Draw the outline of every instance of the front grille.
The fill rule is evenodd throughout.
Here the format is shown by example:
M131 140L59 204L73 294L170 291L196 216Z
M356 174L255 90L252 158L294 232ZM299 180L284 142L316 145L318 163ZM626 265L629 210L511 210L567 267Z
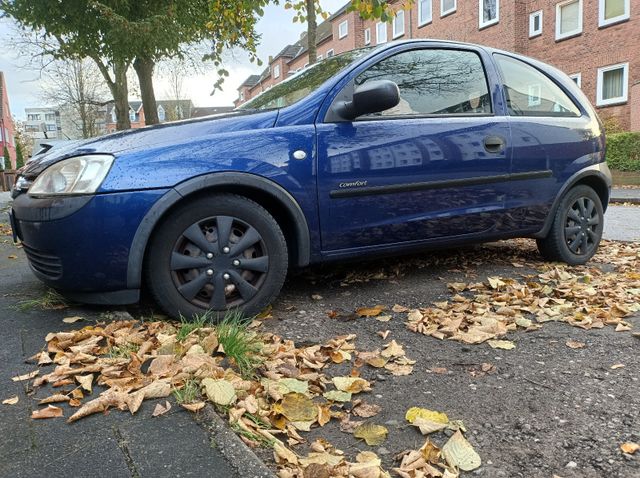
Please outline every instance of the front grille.
M62 263L60 258L54 255L48 253L44 253L31 247L30 247L23 243L23 248L33 269L46 277L53 280L56 280L62 277Z

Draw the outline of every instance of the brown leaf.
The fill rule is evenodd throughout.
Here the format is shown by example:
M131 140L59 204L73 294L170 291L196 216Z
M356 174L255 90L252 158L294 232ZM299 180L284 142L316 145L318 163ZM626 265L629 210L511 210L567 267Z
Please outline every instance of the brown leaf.
M66 395L62 394L55 394L51 396L46 398L39 401L39 405L47 404L52 403L66 402L70 401L70 397Z
M17 376L12 377L12 381L16 382L29 380L35 377L39 374L40 370L35 370L29 373Z
M361 317L375 317L381 314L381 312L385 310L387 306L381 305L377 305L373 307L364 307L356 309L356 314Z
M48 405L47 408L36 410L32 412L31 419L43 419L54 418L63 416L63 410L60 408L52 405Z
M390 330L385 330L387 331L378 331L377 334L384 340L386 340L389 334L390 334Z
M187 403L182 403L181 406L189 411L194 412L194 413L199 411L200 410L205 407L205 402L199 401L201 402Z
M573 340L568 340L565 345L570 348L573 349L578 349L583 348L587 345L585 343Z
M156 405L152 414L153 417L157 417L166 414L171 408L171 404L167 401L166 400L164 405L160 403L156 404Z
M374 416L378 414L381 410L381 406L375 404L371 404L364 402L360 402L351 409L353 414L359 417L365 418L369 418Z
M623 452L629 454L633 454L637 451L640 450L640 444L633 442L626 442L621 445L620 448Z
M80 321L84 320L83 317L78 316L74 316L72 317L67 317L62 319L63 322L68 324L72 324L77 322Z
M3 400L2 403L2 404L7 405L14 405L18 403L19 401L19 397L17 396L15 396L8 399Z
M77 375L75 377L76 380L84 390L90 393L92 393L92 386L94 375L92 374L91 374L83 376Z

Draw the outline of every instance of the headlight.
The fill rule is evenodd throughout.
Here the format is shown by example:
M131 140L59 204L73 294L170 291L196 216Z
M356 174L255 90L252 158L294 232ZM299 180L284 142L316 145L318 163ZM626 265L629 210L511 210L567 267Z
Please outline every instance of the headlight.
M63 160L44 170L36 179L28 191L29 195L59 195L90 194L95 192L105 178L112 164L114 158L110 155L86 155Z

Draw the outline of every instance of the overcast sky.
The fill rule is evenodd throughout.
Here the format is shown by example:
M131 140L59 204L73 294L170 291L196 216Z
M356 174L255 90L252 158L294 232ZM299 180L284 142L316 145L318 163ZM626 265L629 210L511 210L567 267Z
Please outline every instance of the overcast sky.
M42 82L38 71L24 69L25 62L20 52L13 51L5 46L11 39L14 29L11 20L0 20L0 69L5 75L12 114L21 120L25 118L25 108L42 106L41 93ZM225 66L231 73L225 82L223 91L210 96L216 77L214 73L184 78L184 94L192 100L196 106L210 106L231 105L237 97L237 88L249 74L258 72L263 68L250 63L245 55L240 52L228 56ZM265 61L269 55L276 55L286 44L295 43L306 26L292 22L293 14L290 10L286 10L281 6L270 6L265 11L264 17L258 22L257 30L263 37L258 49L259 55ZM321 4L326 11L333 13L347 1L345 0L321 0ZM159 100L167 96L168 86L160 77L155 80L156 95Z

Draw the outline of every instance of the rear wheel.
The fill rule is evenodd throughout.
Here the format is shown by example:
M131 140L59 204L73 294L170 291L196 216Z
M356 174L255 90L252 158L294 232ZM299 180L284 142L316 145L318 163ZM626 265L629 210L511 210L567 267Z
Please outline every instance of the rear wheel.
M553 223L547 237L537 241L538 248L545 259L555 261L562 261L572 265L578 265L586 263L596 252L602 236L604 221L604 212L600 198L593 189L585 185L578 185L570 190L561 201L555 215Z
M244 197L230 194L221 194L200 198L181 205L168 216L154 233L151 240L146 261L146 278L151 294L164 311L174 317L183 316L189 318L211 309L219 318L228 310L237 309L249 316L256 314L277 296L286 278L288 259L286 242L278 224L266 210L256 203Z

